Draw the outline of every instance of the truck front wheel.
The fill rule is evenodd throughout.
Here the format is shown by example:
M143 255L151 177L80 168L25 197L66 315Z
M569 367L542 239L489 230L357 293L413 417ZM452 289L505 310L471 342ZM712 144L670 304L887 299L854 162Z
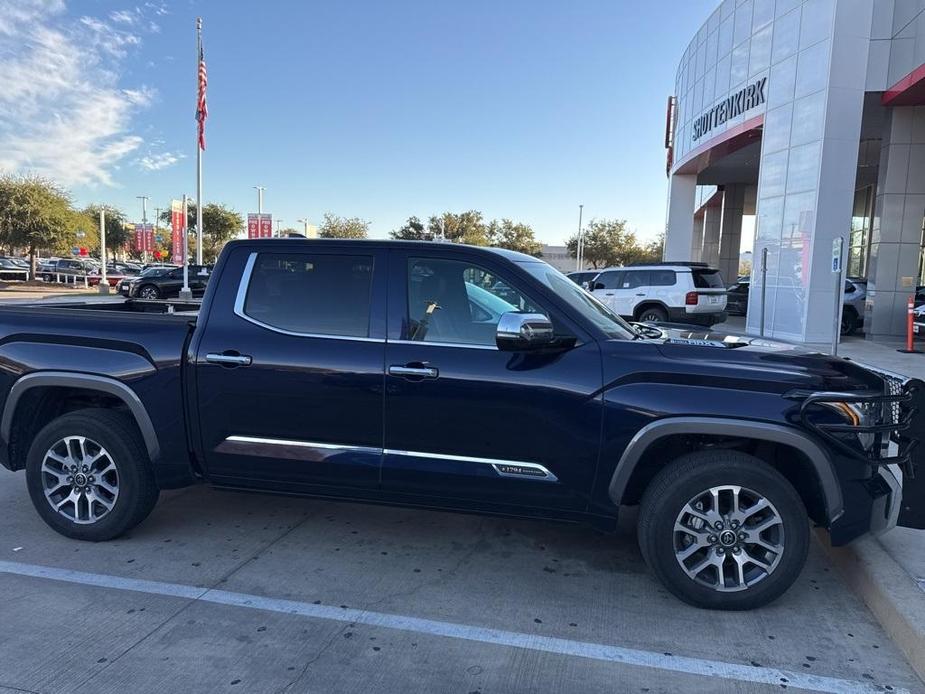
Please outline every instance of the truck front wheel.
M640 548L649 567L672 593L689 604L710 609L743 610L763 606L778 598L793 584L805 564L809 540L809 520L804 506L794 487L778 472L764 461L739 451L714 449L694 452L678 458L659 472L647 488L641 503L638 530Z
M41 517L50 527L65 536L80 540L101 541L115 538L141 522L153 509L159 494L147 453L137 429L127 415L108 409L94 408L75 411L58 417L45 426L34 439L27 455L26 470L27 485L33 504Z

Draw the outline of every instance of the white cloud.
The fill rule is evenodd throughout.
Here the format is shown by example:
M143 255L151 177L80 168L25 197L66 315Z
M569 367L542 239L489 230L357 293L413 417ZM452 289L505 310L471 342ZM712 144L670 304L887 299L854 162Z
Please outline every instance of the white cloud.
M186 156L178 152L163 152L161 153L155 153L147 155L138 159L137 164L143 169L147 171L157 171L171 166L175 164Z
M154 2L147 2L143 5L146 9L151 11L154 15L159 16L164 16L170 13L169 11L164 3Z
M139 35L116 28L106 21L90 17L68 18L62 0L17 0L17 3L0 2L0 73L3 77L0 92L0 171L28 171L48 176L65 185L96 184L115 185L114 173L122 161L143 146L143 138L132 130L135 115L150 104L154 96L153 90L142 85L122 86L120 76L122 63L127 53L142 43Z
M120 10L118 11L114 11L110 13L110 18L113 22L130 25L135 23L137 19L137 15L135 13L125 10Z

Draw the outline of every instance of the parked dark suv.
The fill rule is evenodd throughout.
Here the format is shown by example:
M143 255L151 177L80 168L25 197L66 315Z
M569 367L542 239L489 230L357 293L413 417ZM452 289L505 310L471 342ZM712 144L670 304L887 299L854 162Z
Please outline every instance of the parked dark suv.
M154 267L146 270L139 276L123 280L119 285L119 291L124 295L132 298L151 299L159 299L172 298L179 296L183 283L184 272L182 267ZM204 295L209 279L212 270L207 266L190 265L188 271L188 283L194 297L200 297Z

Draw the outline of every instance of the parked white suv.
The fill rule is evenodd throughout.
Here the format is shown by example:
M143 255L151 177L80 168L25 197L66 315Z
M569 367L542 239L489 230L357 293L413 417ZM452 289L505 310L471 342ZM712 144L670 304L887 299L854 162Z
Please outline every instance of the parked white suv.
M621 316L638 321L689 323L709 326L725 320L727 299L725 284L719 271L703 263L670 263L635 265L602 270L590 284L593 295Z

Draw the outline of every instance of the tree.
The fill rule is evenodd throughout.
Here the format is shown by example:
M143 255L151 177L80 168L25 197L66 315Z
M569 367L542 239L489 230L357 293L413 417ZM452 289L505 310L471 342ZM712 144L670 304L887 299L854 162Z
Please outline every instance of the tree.
M530 226L522 223L514 223L509 219L505 218L500 221L492 220L487 227L487 235L491 246L509 249L536 256L541 253L543 244L535 239L534 232Z
M324 238L359 239L367 238L368 232L369 222L356 217L350 218L343 218L329 212L324 214L324 218L322 223L319 228L319 237Z
M401 228L390 232L391 238L402 240L433 240L434 236L431 232L427 231L423 222L416 216L410 216Z
M19 176L5 175L0 178L0 242L11 247L24 247L28 249L33 278L36 270L36 249L58 248L66 239L70 226L74 220L74 214L68 194L50 180L35 176Z
M657 240L641 246L634 233L626 229L626 220L592 219L585 228L583 235L583 260L595 269L612 266L621 266L636 262L657 262L661 260L663 240ZM577 258L578 236L577 234L568 239L567 244L568 254Z
M214 263L225 244L239 234L244 227L244 220L241 214L223 204L215 203L209 203L203 206L203 228L204 236L203 249L204 253L203 258L205 263Z
M482 246L490 246L487 228L480 211L472 210L461 213L453 213L447 212L439 216L434 215L429 218L427 226L428 232L436 238L443 237L446 241Z

